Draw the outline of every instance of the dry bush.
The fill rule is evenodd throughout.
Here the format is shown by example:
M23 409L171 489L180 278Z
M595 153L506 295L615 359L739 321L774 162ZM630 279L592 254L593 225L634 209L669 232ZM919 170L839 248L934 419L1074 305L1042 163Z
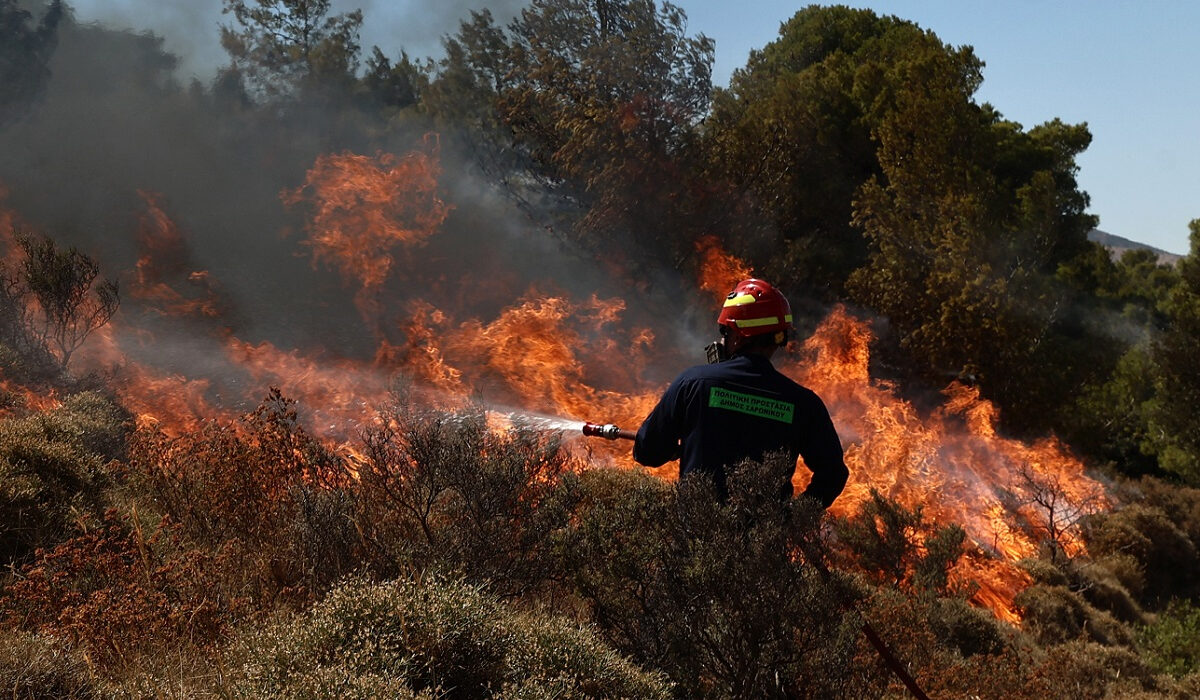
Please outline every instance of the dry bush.
M609 640L640 663L664 670L686 697L747 698L791 693L798 696L850 696L862 686L849 662L857 634L857 623L840 608L839 600L854 594L837 574L826 577L805 563L804 552L817 549L819 507L802 500L780 501L778 485L781 461L769 460L763 464L745 463L730 473L728 503L719 503L711 480L692 476L673 486L640 472L587 471L581 476L579 508L561 543L562 560L576 590Z
M273 389L267 399L253 412L234 424L207 423L199 430L174 439L158 430L139 431L131 442L129 476L136 488L181 526L183 534L231 564L222 572L226 587L252 597L260 606L269 607L280 597L304 605L362 562L362 548L355 522L357 510L352 480L344 462L298 426L295 404Z
M1128 557L1105 557L1100 559L1079 559L1072 562L1071 567L1073 589L1079 591L1088 602L1097 609L1110 613L1117 619L1124 623L1141 624L1145 622L1146 616L1132 593L1123 581L1137 578L1138 570L1130 570Z
M1157 676L1147 664L1130 649L1110 646L1079 640L1048 648L1039 661L1031 664L1025 688L1012 697L1035 698L1061 698L1065 700L1099 700L1103 698L1182 698L1188 696L1177 693L1179 689L1170 679Z
M1112 615L1093 606L1081 595L1066 587L1035 584L1018 594L1014 601L1022 613L1023 627L1042 646L1050 646L1078 640L1089 641L1107 645L1131 645L1133 638L1132 630L1115 619Z
M489 429L484 412L476 410L454 413L424 410L410 405L392 409L380 424L366 433L366 459L359 470L362 511L358 523L372 545L378 571L389 576L405 569L455 571L474 581L487 582L493 591L507 595L523 594L543 584L553 574L552 561L547 555L550 535L563 526L569 517L575 478L571 462L556 433L518 428L502 433Z
M606 646L589 630L556 618L514 611L479 588L455 579L433 578L421 581L406 578L379 584L352 578L306 614L245 635L230 658L239 665L237 694L247 697L436 697L440 698L541 697L551 689L557 698L667 698L668 687L659 675L643 671Z
M0 695L15 700L89 700L102 697L84 659L53 638L23 631L8 630L0 632Z
M961 598L938 598L927 593L915 596L890 586L872 588L869 595L858 605L862 615L929 696L935 698L1008 698L1025 683L1026 667L1019 650L1018 633L985 611L974 608ZM908 692L866 638L858 639L852 665L862 677L863 689L855 697L907 697Z
M111 672L135 662L140 656L159 653L183 643L216 644L223 638L236 601L223 600L207 583L213 560L199 551L183 549L175 533L164 524L146 537L136 520L109 510L102 524L47 551L41 551L36 560L22 569L0 599L0 611L6 624L64 639L85 652L92 663Z
M1134 591L1141 591L1144 581L1140 567L1134 559L1127 555L1108 555L1096 558L1080 556L1070 559L1063 557L1056 559L1027 559L1020 562L1021 567L1032 576L1037 583L1050 588L1061 588L1079 596L1091 606L1098 610L1110 613L1123 623L1140 624L1145 622L1145 614L1127 584L1132 585Z
M1085 532L1089 551L1094 557L1117 556L1133 557L1141 567L1145 584L1139 603L1148 608L1159 608L1173 597L1200 598L1200 555L1194 542L1163 510L1153 506L1135 503L1118 510L1089 517Z
M1138 481L1124 484L1121 490L1124 498L1128 500L1135 500L1149 506L1162 510L1174 524L1182 530L1194 544L1200 546L1200 489L1147 476Z

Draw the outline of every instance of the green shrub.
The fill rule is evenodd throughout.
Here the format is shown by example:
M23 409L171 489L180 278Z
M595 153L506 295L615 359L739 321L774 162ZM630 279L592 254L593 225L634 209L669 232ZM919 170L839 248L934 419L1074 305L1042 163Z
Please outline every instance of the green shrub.
M4 697L19 700L45 699L80 700L102 697L83 658L49 637L21 631L0 631L0 692Z
M1088 547L1093 556L1132 556L1144 571L1145 588L1140 602L1154 608L1176 597L1200 597L1200 556L1194 543L1161 509L1139 503L1135 503L1113 512L1094 515L1089 518L1085 530Z
M78 450L94 454L104 460L119 460L125 458L128 439L133 427L132 416L123 408L110 399L94 391L87 391L67 397L60 408L39 415L36 420L47 439L67 443Z
M1182 676L1200 671L1200 608L1190 602L1177 600L1171 602L1165 611L1159 614L1156 621L1140 629L1137 638L1138 645L1147 661L1157 670L1177 676Z
M402 697L481 698L497 696L536 697L537 688L555 687L562 692L554 697L599 698L667 698L669 688L658 675L640 670L599 641L592 632L561 620L512 610L480 589L457 580L437 579L401 579L377 585L356 578L335 589L307 614L246 635L235 652L241 663L238 693L247 697L306 697L379 694Z
M111 481L105 470L106 463L122 454L127 429L126 414L108 400L92 392L71 396L56 410L0 422L0 564L9 565L27 559L38 547L48 547L67 538L79 523L96 519L104 508L107 488Z

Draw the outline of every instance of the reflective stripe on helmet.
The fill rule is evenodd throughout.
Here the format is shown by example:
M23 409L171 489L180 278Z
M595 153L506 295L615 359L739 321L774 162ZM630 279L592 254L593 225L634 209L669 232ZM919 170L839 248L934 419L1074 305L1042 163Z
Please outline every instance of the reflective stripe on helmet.
M766 317L751 319L732 319L733 324L740 328L748 328L780 324L779 318L775 316ZM784 317L786 323L791 323L792 319L791 314Z
M739 306L753 303L757 301L757 298L751 294L745 293L735 296L731 296L724 302L723 307Z

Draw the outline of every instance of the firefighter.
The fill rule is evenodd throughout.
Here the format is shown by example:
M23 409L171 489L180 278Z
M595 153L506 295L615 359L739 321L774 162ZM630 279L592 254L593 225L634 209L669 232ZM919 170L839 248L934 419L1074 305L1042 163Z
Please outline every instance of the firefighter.
M801 456L813 475L802 495L814 498L827 509L844 489L848 476L839 439L823 401L814 393L775 370L770 358L786 341L793 322L789 303L779 291L763 280L751 279L740 282L726 298L717 321L721 339L709 353L710 364L691 367L678 376L637 431L633 451L635 461L653 468L679 458L681 479L694 472L710 475L722 500L727 497L726 469L745 459L761 460L768 452L785 451L793 462ZM781 487L790 499L792 492L790 480Z

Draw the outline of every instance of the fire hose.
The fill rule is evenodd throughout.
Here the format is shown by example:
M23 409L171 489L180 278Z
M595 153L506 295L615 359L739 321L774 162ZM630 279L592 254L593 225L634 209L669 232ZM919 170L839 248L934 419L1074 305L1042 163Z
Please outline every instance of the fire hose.
M930 700L901 662L882 639L869 622L863 619L860 629L869 642L892 672L899 678L912 695L919 700ZM584 423L582 431L585 436L598 437L610 440L634 440L637 432L620 428L613 424ZM834 590L844 608L857 611L854 602L832 583L832 574L826 566L820 553L805 550L805 558L815 569L824 581Z
M625 440L634 440L637 432L620 428L613 424L605 424L585 423L582 428L582 432L586 436L599 437L610 440L624 439Z

